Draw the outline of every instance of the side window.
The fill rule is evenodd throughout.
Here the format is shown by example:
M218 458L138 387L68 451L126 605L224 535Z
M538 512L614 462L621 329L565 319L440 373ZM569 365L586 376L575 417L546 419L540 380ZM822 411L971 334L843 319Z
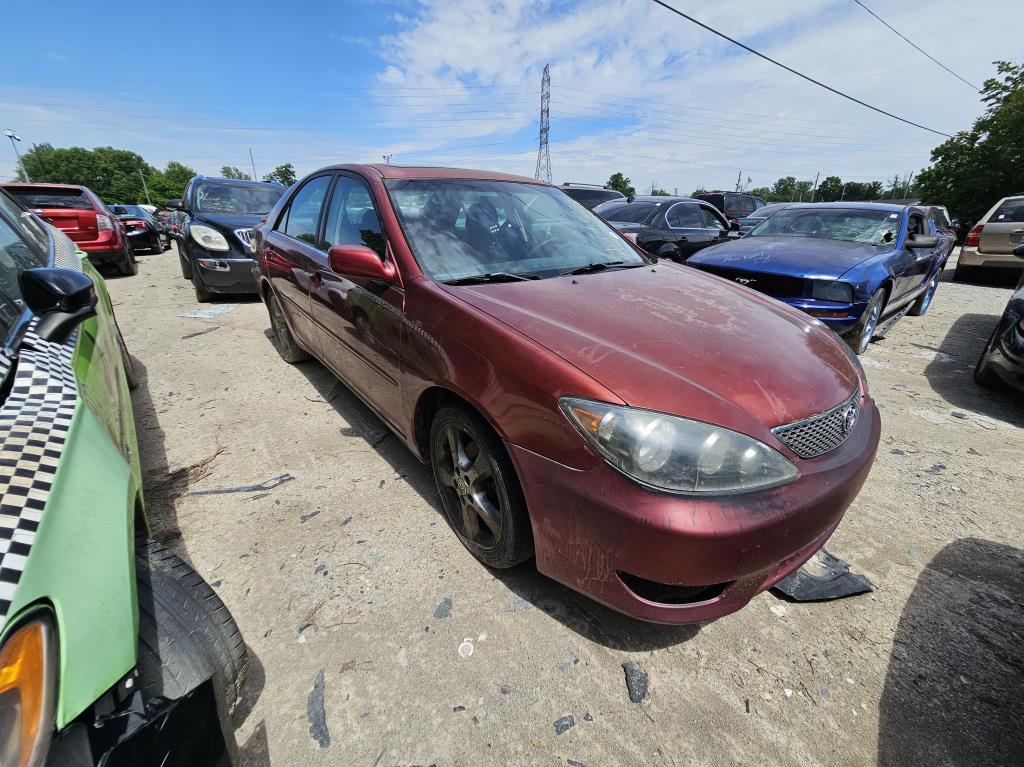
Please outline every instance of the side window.
M735 199L736 213L736 218L743 218L748 216L755 210L754 198L746 195L740 195Z
M757 210L761 208L766 206L766 202L761 198L755 197L751 199L753 199L754 205L754 210Z
M279 230L291 237L315 246L319 217L332 176L319 176L309 181L301 187L291 201L288 210L278 226Z
M706 228L712 229L716 228L723 232L728 230L728 226L718 213L705 206L699 206L704 219L704 224Z
M925 233L925 228L924 221L919 215L911 215L908 222L907 233L907 237Z
M184 202L185 206L191 209L191 202L190 204L192 190L195 182L190 181L187 185L182 198Z
M677 203L670 208L666 215L666 221L669 226L673 228L702 228L704 225L699 207L696 203Z
M385 240L369 189L363 182L348 176L340 176L334 190L328 210L324 236L324 249L328 249L333 245L364 245L371 248L384 258L385 252Z

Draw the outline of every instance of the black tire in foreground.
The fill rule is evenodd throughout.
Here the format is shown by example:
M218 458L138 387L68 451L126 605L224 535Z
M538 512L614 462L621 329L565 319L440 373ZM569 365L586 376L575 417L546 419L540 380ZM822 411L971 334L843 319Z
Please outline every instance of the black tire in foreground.
M138 272L138 263L135 257L134 250L130 242L126 242L122 259L118 262L117 267L118 273L124 276L136 275Z
M274 338L274 344L280 356L287 362L293 364L299 363L310 359L310 355L298 345L291 333L278 301L273 293L270 293L267 300L267 306Z
M192 279L196 300L200 303L207 303L213 301L215 296L212 292L207 289L198 275L194 275Z
M193 279L193 272L191 264L186 257L179 252L179 259L182 275L184 279L189 280Z
M441 408L433 418L430 435L430 458L436 484L448 522L466 548L485 565L500 569L509 568L529 558L534 553L530 520L520 485L513 466L500 439L482 417L467 407L451 405Z
M973 374L973 380L980 386L990 389L1000 389L1003 385L1002 379L992 370L988 360L989 351L997 341L997 336L999 328L998 324L985 346L976 364Z
M229 709L238 701L248 659L246 645L230 612L210 586L186 563L163 545L149 540L138 540L136 548L136 567L139 614L138 666L142 693L145 699L159 696L177 700L212 677L215 692Z

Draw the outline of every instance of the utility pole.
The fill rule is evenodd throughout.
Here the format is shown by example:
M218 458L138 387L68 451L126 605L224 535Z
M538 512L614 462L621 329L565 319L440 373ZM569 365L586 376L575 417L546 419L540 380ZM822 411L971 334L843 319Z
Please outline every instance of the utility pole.
M543 70L541 88L541 107L538 154L535 174L535 178L548 182L552 182L552 176L549 145L550 117L550 65L546 64Z
M252 149L250 147L249 150L252 172L253 173L252 180L257 182L258 178L256 173L253 155Z
M10 140L16 156L18 164L27 182L32 182L26 170L15 142L20 142L21 140L14 130L6 129L3 132Z
M844 182L842 188L840 201L843 201L845 198L845 190L847 183L848 182Z
M147 204L152 205L145 178L142 170L139 168L138 172L142 181L147 202Z
M810 200L811 203L813 203L816 195L816 190L820 176L820 170L816 175L815 181L812 190L812 194Z
M734 192L740 192L741 188L742 170L740 170L738 174L735 188Z

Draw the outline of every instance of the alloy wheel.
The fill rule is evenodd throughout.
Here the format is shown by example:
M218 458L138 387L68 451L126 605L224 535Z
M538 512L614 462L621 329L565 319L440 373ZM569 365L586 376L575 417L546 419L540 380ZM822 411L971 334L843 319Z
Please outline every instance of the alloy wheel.
M861 339L859 352L863 352L867 349L874 335L882 309L881 302L876 302L872 308Z
M937 289L939 281L938 274L933 279L927 290L927 293L921 306L920 313L923 314L928 308Z
M491 458L484 445L471 434L454 423L448 423L442 428L440 443L441 454L437 461L438 480L443 489L445 503L449 510L458 512L450 515L461 534L484 550L494 548L500 539L505 514Z

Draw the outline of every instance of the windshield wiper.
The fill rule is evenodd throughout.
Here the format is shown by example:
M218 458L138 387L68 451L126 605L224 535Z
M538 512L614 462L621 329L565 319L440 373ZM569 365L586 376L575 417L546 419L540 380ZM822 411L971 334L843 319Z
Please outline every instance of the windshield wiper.
M444 281L443 284L450 285L464 285L516 281L525 281L539 279L536 275L521 274L506 272L493 272L462 277Z
M604 270L616 266L621 266L626 263L620 260L618 261L596 262L577 267L561 273L561 275L580 275ZM640 266L643 264L637 264L634 266ZM630 265L628 268L635 265Z

